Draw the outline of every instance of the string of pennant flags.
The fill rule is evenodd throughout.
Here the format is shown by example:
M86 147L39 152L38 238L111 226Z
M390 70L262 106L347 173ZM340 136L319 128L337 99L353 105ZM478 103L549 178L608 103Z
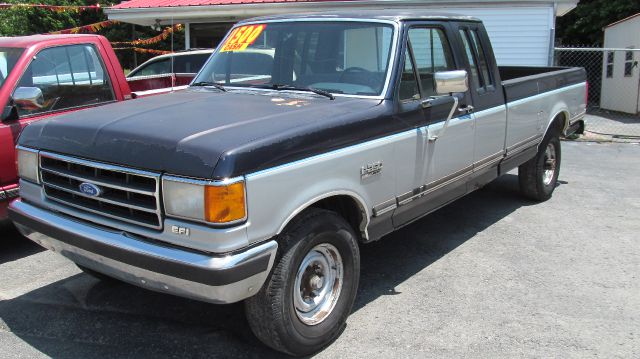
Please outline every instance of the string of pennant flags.
M135 47L118 47L112 49L117 50L131 50L140 53L146 53L155 54L159 55L172 53L171 51L161 50L143 48Z
M170 37L173 32L179 31L183 29L183 24L175 24L174 26L170 26L165 28L160 34L150 38L144 39L139 39L130 41L118 42L112 42L112 45L148 45L157 43L161 41L165 40Z
M116 20L107 20L103 21L78 27L51 32L46 34L69 34L90 33L95 33L102 29L120 23Z
M150 38L127 41L112 42L112 45L121 46L113 49L116 50L132 50L141 53L164 54L172 52L170 51L149 49L138 47L140 45L149 45L158 43L170 37L172 33L180 31L184 28L182 24L175 24L175 25L167 27L159 34ZM57 12L62 12L71 11L75 12L90 11L98 11L102 9L101 4L80 6L64 5L52 5L21 3L0 3L0 10L14 8L35 8L49 10ZM82 26L46 33L49 34L67 34L96 33L103 29L121 23L116 20L106 20L99 22Z
M168 38L175 32L183 29L183 24L176 24L173 26L167 27L159 34L150 38L127 41L111 42L112 45L121 46L113 49L116 50L132 50L141 53L164 54L171 53L171 51L158 50L141 48L136 46L143 45L148 45L155 44ZM113 20L108 20L99 22L78 27L51 32L46 34L68 34L91 33L95 33L102 29L119 23L119 21ZM134 45L132 46L126 46L122 47L122 45Z
M19 3L0 3L0 9L21 8L35 8L54 11L57 12L72 12L93 11L97 11L101 10L100 4L92 5L77 6L69 5L51 5L41 4Z

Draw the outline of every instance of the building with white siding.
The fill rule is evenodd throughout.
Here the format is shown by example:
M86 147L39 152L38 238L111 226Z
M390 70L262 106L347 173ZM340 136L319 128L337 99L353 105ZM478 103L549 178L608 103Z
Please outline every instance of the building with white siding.
M605 35L604 44L605 49L602 72L601 108L625 113L636 114L640 113L640 69L638 63L640 59L640 13L634 15L611 24L604 28Z
M420 8L465 15L474 16L483 20L490 36L499 65L513 65L546 66L552 63L555 32L555 18L572 10L580 0L402 0L194 0L129 0L121 3L106 10L110 19L141 25L167 25L173 23L181 23L185 25L186 34L185 43L186 47L215 47L233 23L246 18L264 15L346 9Z

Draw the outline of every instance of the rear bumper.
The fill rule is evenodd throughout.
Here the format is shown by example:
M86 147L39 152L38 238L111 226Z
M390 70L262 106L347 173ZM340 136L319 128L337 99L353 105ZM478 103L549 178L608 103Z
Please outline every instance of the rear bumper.
M569 122L569 124L565 131L564 135L569 136L575 134L584 134L585 127L584 118L586 112L583 112L573 117Z
M277 242L272 240L238 252L220 255L191 251L161 244L128 233L90 225L67 216L44 210L17 199L9 205L9 216L24 235L46 248L59 253L76 263L113 277L144 288L213 303L233 303L244 299L257 293L268 276L276 256Z
M575 134L584 134L584 131L585 125L583 120L578 120L569 125L569 126L566 131L566 136L569 136Z

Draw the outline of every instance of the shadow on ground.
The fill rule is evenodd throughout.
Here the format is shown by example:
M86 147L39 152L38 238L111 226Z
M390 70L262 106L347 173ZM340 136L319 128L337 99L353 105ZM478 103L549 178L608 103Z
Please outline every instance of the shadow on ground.
M101 282L82 274L53 283L17 298L0 302L0 318L14 335L46 355L58 358L97 357L244 357L255 358L278 357L279 355L265 347L253 336L244 317L242 304L218 306L152 292L121 283ZM518 195L518 183L516 175L506 175L484 188L388 236L382 240L362 247L362 273L359 292L354 311L358 311L381 296L397 294L396 286L421 271L478 233L507 216L522 206L530 204Z
M43 251L44 249L21 235L13 225L9 223L2 223L0 226L0 265L12 261Z

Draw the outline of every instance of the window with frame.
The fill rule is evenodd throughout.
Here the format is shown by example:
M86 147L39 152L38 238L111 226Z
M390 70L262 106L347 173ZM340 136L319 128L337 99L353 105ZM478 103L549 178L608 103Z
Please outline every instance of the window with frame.
M612 78L613 76L614 70L615 52L611 51L609 51L608 53L607 51L606 71L606 77L608 78Z
M38 88L43 93L44 102L40 108L23 108L18 105L18 112L20 116L27 116L36 114L56 111L108 102L116 100L111 85L103 64L95 49L92 45L72 45L49 48L40 51L34 58L23 74L16 88L25 87Z
M399 99L403 101L420 99L420 93L417 80L412 61L408 48L405 51L403 71L402 71L399 88Z
M438 28L417 27L409 29L408 36L416 68L418 74L423 97L436 96L434 75L436 72L452 70L455 66L447 38L443 30Z
M630 77L632 76L632 72L634 65L634 56L633 51L625 51L625 61L624 76L626 77Z
M478 64L480 68L480 72L482 80L482 87L485 91L494 86L494 82L490 72L488 64L489 64L488 59L480 41L479 35L477 30L470 30L471 37L475 51L475 55L477 56L478 60Z
M470 67L471 77L474 83L477 84L478 88L484 87L479 74L480 70L477 63L474 55L474 51L472 47L467 32L463 29L459 30L460 37L462 41L464 49L464 53Z

